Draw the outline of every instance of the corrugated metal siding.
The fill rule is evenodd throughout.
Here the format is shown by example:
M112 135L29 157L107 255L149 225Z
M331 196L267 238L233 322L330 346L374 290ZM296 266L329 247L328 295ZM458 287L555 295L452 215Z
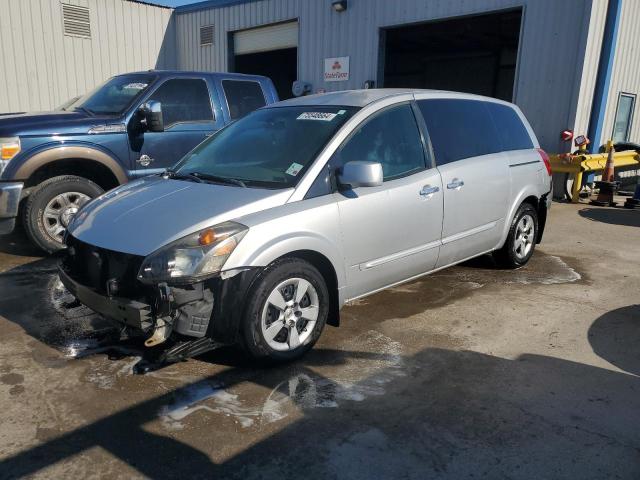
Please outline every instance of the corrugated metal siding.
M314 90L324 87L327 91L362 87L364 80L377 80L379 29L383 27L524 6L523 27L515 91L515 101L529 118L543 146L552 152L560 150L559 132L574 123L586 42L591 18L591 0L367 0L349 0L347 12L337 14L331 7L331 0L262 0L242 4L182 13L176 12L178 66L182 69L195 69L227 71L228 65L227 35L232 31L298 18L300 25L298 64L299 79L311 82ZM323 58L350 55L350 80L345 82L326 83L323 79ZM216 24L216 38L213 47L199 47L198 42L199 25Z
M566 128L572 128L578 134L587 134L593 98L597 77L600 54L604 31L608 0L593 0L587 24L590 27L585 32L587 36L585 44L583 67L576 82L579 89L579 94L575 106L576 111L574 125L568 124ZM618 48L623 47L618 44Z
M0 0L0 68L0 112L48 110L75 96L85 93L110 76L128 71L175 67L175 30L170 9L120 0L64 0L64 3L90 8L91 39L63 35L61 2L57 0Z
M613 130L614 118L617 106L618 97L620 92L631 93L637 95L633 120L629 140L640 144L640 15L640 0L623 0L622 7L622 15L618 32L617 45L610 88L603 132L603 136L600 140L601 144L611 137Z

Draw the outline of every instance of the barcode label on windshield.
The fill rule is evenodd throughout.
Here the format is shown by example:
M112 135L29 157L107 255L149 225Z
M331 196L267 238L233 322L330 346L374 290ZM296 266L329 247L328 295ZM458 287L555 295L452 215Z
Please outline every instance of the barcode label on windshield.
M327 121L331 121L338 115L334 113L318 112L304 112L296 118L299 120L310 120Z

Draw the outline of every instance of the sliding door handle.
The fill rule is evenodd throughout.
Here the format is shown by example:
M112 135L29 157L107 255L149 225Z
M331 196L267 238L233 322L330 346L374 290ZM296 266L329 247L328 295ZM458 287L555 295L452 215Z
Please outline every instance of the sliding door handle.
M456 178L454 178L451 182L447 184L447 189L460 189L463 185L464 187L464 181L460 179Z

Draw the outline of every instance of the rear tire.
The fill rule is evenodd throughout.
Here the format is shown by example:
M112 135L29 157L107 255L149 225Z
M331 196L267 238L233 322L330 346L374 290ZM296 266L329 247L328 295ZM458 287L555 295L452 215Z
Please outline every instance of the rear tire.
M538 231L538 216L534 207L528 203L523 203L518 209L514 217L510 227L506 242L502 248L494 253L494 257L497 263L504 268L508 268L512 269L524 266L529 260L534 253Z
M277 261L267 267L257 280L251 290L247 306L243 314L241 329L242 346L247 353L255 359L280 362L293 360L302 356L313 347L320 336L327 319L329 308L329 293L323 277L315 267L304 260L293 258L287 258Z
M80 207L93 198L104 192L98 185L87 179L78 176L64 175L51 178L46 180L36 187L27 199L23 213L23 225L30 240L38 247L50 254L64 248L62 239L70 220Z

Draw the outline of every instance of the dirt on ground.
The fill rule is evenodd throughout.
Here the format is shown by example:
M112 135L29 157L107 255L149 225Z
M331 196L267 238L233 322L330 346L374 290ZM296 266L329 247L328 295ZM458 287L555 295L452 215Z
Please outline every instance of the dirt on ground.
M640 211L554 203L543 241L526 267L512 271L498 270L489 255L357 301L343 310L341 328L327 327L315 349L297 363L269 368L249 362L237 349L225 348L143 375L132 374L144 351L137 343L119 341L119 330L84 307L66 308L68 296L55 276L55 258L41 258L20 232L0 240L0 478L338 478L361 479L384 478L565 478L569 479L640 478Z

